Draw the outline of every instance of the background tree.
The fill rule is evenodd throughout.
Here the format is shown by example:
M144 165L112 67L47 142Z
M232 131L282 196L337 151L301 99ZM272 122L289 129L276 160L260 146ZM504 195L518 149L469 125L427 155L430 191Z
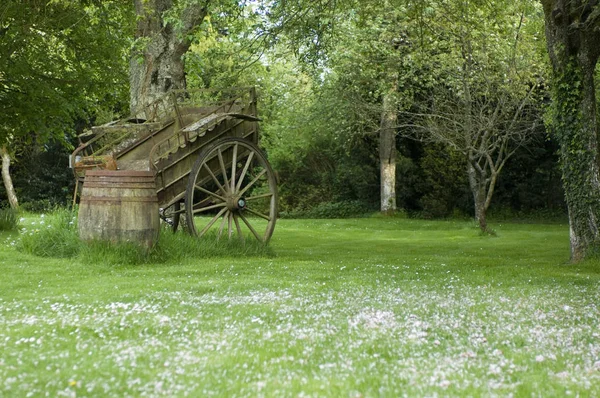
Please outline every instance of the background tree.
M0 112L0 145L3 161L3 175L10 202L15 207L17 203L9 179L8 168L10 155L16 152L15 144L28 145L34 142L43 143L53 138L68 145L68 136L74 132L73 125L75 119L86 119L95 113L95 108L105 105L109 110L123 98L126 75L124 52L131 14L120 2L108 1L94 3L63 1L22 1L6 0L0 6Z
M532 46L533 40L524 38L536 32L528 26L536 9L527 3L509 1L481 4L469 1L440 2L438 10L429 10L424 14L427 38L431 45L423 44L421 54L436 62L439 66L434 79L439 83L433 86L428 100L417 104L414 109L421 109L407 114L413 120L404 126L414 129L419 139L443 144L465 156L467 177L474 201L475 215L482 232L490 232L486 217L500 173L510 158L518 148L529 143L534 137L541 119L536 112L535 101L539 93L540 76L535 72L541 62L535 56Z
M597 251L600 244L600 193L598 143L598 107L596 87L596 68L600 54L600 3L596 0L583 1L579 0L542 0L546 25L546 40L553 71L552 87L553 101L551 128L560 145L560 154L563 182L570 224L571 261L578 261Z

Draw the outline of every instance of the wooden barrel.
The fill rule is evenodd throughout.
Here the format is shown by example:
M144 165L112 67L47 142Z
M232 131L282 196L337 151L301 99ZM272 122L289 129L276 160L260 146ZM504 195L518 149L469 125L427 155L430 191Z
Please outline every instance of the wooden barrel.
M159 211L154 173L149 171L119 170L115 171L101 170L88 170L85 175L78 215L78 226L80 238L85 241L96 240L102 240L114 242L133 242L150 249L157 241L159 233Z

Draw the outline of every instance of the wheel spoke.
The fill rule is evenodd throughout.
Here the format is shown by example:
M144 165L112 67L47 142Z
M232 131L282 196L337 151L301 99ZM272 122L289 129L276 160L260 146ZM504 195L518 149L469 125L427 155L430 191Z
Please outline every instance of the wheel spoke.
M203 162L203 166L208 172L212 178L213 180L217 185L223 194L225 194L228 192L226 188L223 187L215 176L212 171L205 162L204 164Z
M241 241L244 242L244 236L241 229L237 214L233 214L233 218L236 226L237 232Z
M268 193L267 193L250 197L245 198L246 201L249 201L262 198L272 197L273 195L274 194L270 192Z
M253 210L247 207L245 207L244 210L249 212L268 221L271 221L271 219L270 217L259 212Z
M185 208L181 208L181 209L174 211L168 213L169 218L170 216L179 215L185 213Z
M225 207L226 205L226 203L220 203L213 205L204 207L197 209L193 209L193 214L196 214L210 210Z
M195 185L194 188L206 194L216 198L224 202L227 200L223 197L200 186L199 185Z
M232 221L233 217L233 213L229 211L228 216L228 239L231 240L233 233Z
M235 185L236 178L237 156L238 147L238 143L235 143L233 149L232 165L231 182L231 192L234 192L236 184Z
M227 210L227 208L225 207L210 220L210 221L203 229L199 234L200 237L202 237L212 226Z
M218 148L218 157L220 165L222 176L223 174L224 182L225 186L229 186L229 183L227 175L226 169L223 158L222 153L220 148Z
M255 178L238 193L239 196L243 195L246 191L254 185L258 180L260 178L267 173L267 169L263 169Z
M217 237L217 241L218 240L221 238L224 228L226 221L226 216L229 214L227 213L223 218L221 223L219 229Z
M247 160L242 172L237 183L237 185L234 192L239 190L246 174L253 158L254 154L254 152L250 152L250 153Z
M256 238L258 240L262 242L263 240L253 227L251 225L242 213L239 213L240 217L242 220L253 234Z

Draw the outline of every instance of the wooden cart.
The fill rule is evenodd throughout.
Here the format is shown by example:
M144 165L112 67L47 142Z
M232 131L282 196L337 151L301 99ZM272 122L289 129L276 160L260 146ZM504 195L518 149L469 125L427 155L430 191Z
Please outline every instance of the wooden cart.
M267 243L272 236L277 216L277 194L276 177L265 155L258 147L259 136L255 88L225 90L174 91L153 103L135 116L93 128L86 139L72 154L71 159L78 186L83 182L86 170L99 168L129 170L148 170L154 172L161 218L175 231L182 225L191 234L201 237L236 237L243 240L247 235Z

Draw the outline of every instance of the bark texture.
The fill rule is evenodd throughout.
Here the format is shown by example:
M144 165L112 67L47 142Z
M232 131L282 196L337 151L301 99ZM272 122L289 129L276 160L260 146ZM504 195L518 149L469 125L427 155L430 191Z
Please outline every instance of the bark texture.
M570 224L571 261L578 262L600 247L599 219L600 215L600 187L598 161L598 128L596 95L594 74L596 65L600 56L600 5L598 0L542 0L545 16L547 45L553 68L554 133L561 147L561 167Z
M1 172L4 185L11 208L16 209L19 207L17 198L12 181L10 174L10 167L11 159L6 147L5 145L0 148L0 156L2 160L2 167Z
M155 101L171 89L185 89L186 85L184 65L184 55L188 50L191 43L188 37L207 15L209 0L198 2L192 2L184 7L177 4L176 0L135 0L137 19L136 40L138 44L130 59L130 108L133 116L143 107ZM179 20L176 27L170 22L164 19L168 13L172 19L175 14Z
M380 182L381 190L380 194L381 202L380 208L382 212L393 212L397 210L395 180L396 182L396 143L397 107L394 98L395 87L383 98L383 107L381 119L379 143L380 171Z
M486 188L485 179L479 176L475 168L471 162L468 162L467 167L467 173L470 187L474 200L475 216L482 233L489 233L486 216L488 206L486 206Z

